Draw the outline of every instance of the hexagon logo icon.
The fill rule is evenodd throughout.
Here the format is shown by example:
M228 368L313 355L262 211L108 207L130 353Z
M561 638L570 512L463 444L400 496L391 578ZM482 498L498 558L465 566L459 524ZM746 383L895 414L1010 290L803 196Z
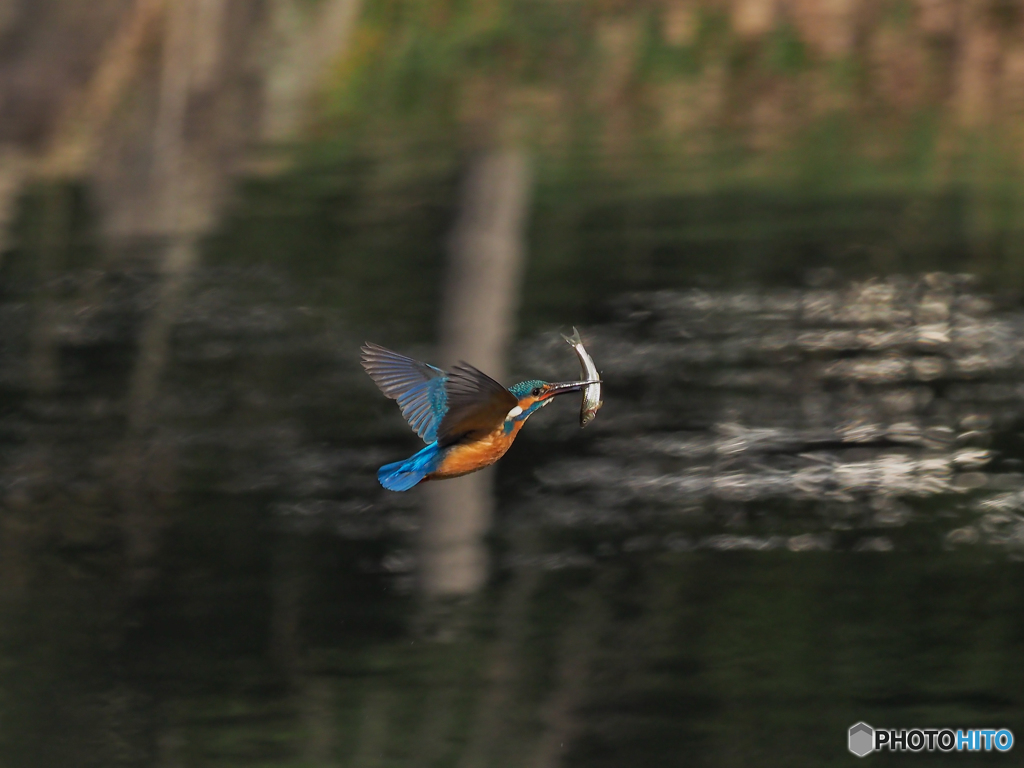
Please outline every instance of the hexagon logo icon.
M863 722L859 722L849 728L848 735L848 747L850 752L859 757L864 757L874 750L873 743L874 729L869 725Z

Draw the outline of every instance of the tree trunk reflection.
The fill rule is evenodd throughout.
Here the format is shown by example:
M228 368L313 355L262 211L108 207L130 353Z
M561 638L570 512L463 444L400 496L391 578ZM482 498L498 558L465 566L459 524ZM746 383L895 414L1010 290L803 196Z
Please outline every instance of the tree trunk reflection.
M503 150L485 154L473 163L462 192L459 219L452 237L440 321L442 363L447 366L463 358L498 380L505 379L507 346L513 335L525 253L525 233L531 185L529 162L523 150ZM483 540L493 514L493 470L485 470L457 479L426 485L427 506L423 537L422 584L426 595L453 595L474 593L483 585L487 574L487 560Z

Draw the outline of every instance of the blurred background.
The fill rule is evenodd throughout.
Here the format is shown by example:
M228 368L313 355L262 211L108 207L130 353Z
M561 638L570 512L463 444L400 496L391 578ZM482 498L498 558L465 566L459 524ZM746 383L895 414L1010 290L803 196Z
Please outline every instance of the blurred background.
M881 727L1007 727L1024 736L1024 573L1024 3L1005 0L0 0L0 763L10 766L824 766L850 763L845 730L860 719ZM418 440L358 366L358 345L369 339L439 365L465 359L504 381L576 378L578 362L558 332L578 326L606 381L603 410L584 432L572 397L535 416L497 469L395 495L378 487L376 468L417 451ZM983 755L932 755L968 766Z

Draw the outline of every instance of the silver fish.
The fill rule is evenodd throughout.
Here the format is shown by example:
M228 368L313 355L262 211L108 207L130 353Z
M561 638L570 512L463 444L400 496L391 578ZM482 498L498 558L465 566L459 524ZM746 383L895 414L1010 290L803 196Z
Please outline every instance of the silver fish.
M577 329L573 326L573 336L562 334L564 339L573 347L580 361L582 372L581 379L595 382L586 387L583 391L580 418L581 428L586 426L592 421L603 404L601 397L602 381L593 360L584 347Z

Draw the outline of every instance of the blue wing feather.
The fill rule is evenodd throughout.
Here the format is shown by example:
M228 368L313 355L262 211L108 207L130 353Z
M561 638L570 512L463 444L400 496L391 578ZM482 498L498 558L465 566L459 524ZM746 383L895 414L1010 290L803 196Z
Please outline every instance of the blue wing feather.
M470 435L489 432L502 422L509 410L517 405L518 398L499 383L469 364L459 362L450 373L369 342L362 346L362 366L386 396L397 401L402 413L414 431L427 443L437 441L444 447Z
M362 348L362 366L386 396L397 401L403 415L417 435L429 444L436 440L438 427L448 410L445 386L447 375L443 370L371 343L366 343Z
M508 412L517 405L518 400L509 390L493 379L471 365L461 361L447 376L445 385L446 395L446 412L439 422L437 429L437 439L442 446L449 445L471 435L489 432L501 424Z

